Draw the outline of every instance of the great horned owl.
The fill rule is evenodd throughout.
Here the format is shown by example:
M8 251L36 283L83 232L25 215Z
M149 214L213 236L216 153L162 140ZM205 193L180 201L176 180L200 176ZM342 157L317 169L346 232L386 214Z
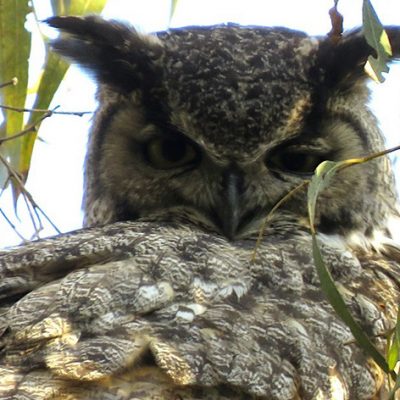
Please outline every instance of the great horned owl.
M99 107L92 130L86 165L85 229L0 253L0 286L1 306L0 399L171 399L362 400L383 398L387 386L383 374L355 343L350 332L325 299L313 264L304 190L293 195L276 210L252 259L260 224L274 205L311 174L321 160L341 160L382 150L383 141L375 120L366 106L368 95L362 66L372 51L358 30L343 36L341 40L314 38L290 29L230 25L176 29L148 37L120 23L92 17L54 17L48 22L65 33L53 43L56 50L86 68L99 83ZM388 159L381 158L367 164L342 170L320 197L317 210L318 237L323 256L352 313L381 351L385 349L384 334L394 326L400 294L400 248L390 235L390 221L399 218ZM400 53L400 29L387 29L395 55Z

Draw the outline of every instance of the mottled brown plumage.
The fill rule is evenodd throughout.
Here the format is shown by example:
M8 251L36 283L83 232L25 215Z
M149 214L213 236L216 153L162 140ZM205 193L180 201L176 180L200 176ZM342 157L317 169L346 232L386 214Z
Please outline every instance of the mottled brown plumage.
M358 32L349 33L338 43L282 28L242 27L234 25L171 30L152 37L143 36L124 25L94 17L82 18L52 18L49 23L67 33L53 44L55 49L90 70L99 82L99 108L92 129L86 166L85 229L0 252L0 399L158 399L375 400L385 397L387 386L384 375L356 344L351 333L324 298L312 259L305 192L297 193L275 212L252 259L260 224L273 205L311 174L322 159L340 160L382 150L383 139L366 105L367 93L362 67L371 50ZM381 351L386 348L383 336L395 323L400 294L400 248L390 231L390 223L398 220L398 208L388 159L382 158L367 165L344 169L320 196L317 215L318 238L325 261L350 310ZM398 55L399 31L394 28L388 32Z

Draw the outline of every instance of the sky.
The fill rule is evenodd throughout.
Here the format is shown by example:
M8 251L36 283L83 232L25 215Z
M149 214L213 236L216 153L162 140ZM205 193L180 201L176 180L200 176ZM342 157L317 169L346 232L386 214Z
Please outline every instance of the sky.
M109 0L103 12L104 17L127 21L143 33L164 30L169 26L176 27L192 25L207 25L228 22L234 22L246 25L283 26L301 30L314 35L324 34L330 30L330 23L327 11L334 3L330 0L180 0L173 18L169 25L169 0ZM82 214L81 209L83 165L88 132L91 116L87 115L83 117L54 115L43 122L39 135L41 140L36 142L31 169L26 187L31 193L36 202L47 214L62 233L82 227ZM371 82L372 94L371 107L377 115L390 147L400 143L400 65L393 64L384 84L380 85ZM92 81L76 67L71 67L51 106L59 105L62 111L92 111L97 106L94 99L95 87ZM0 198L0 207L12 220L19 232L28 240L32 234L32 226L22 200L18 205L18 218L15 217L11 205L11 193L7 189ZM382 22L387 25L400 25L400 0L374 0L373 4ZM339 0L339 10L344 16L344 28L349 29L361 25L362 0ZM0 214L0 247L15 245L21 241ZM31 71L31 77L37 76L40 71L44 48L39 42L35 41L33 54L34 66ZM40 20L52 15L48 0L36 0L35 4L40 6L38 13ZM46 223L45 228L41 233L42 238L57 233ZM400 161L395 167L400 179Z

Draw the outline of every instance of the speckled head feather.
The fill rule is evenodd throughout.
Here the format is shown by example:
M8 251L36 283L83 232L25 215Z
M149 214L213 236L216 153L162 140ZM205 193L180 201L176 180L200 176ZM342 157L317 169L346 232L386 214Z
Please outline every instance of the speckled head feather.
M153 35L141 35L132 28L115 21L107 22L98 17L54 17L48 23L66 33L52 44L55 49L92 72L100 84L99 97L100 104L91 136L86 170L85 221L90 225L120 220L143 218L175 219L178 215L234 237L239 230L242 235L258 229L260 219L289 191L323 159L339 160L368 154L383 149L383 139L366 105L368 94L362 72L364 63L372 51L359 31L350 32L337 43L325 38L309 37L304 33L283 28L245 27L234 24L173 29ZM317 218L322 230L328 232L348 232L359 229L365 233L385 224L390 215L396 214L391 176L385 158L361 167L347 170L321 201ZM149 144L162 135L164 145L168 140L174 150L164 147L166 157L177 157L178 152L190 147L195 156L184 168L160 168L149 162ZM288 218L290 225L295 220L306 220L306 205L303 196L283 205L281 218ZM399 31L393 27L389 32L394 48L394 54L398 54ZM304 171L295 170L307 155L312 160ZM225 198L234 198L235 205L226 206ZM358 192L350 200L346 195L350 189ZM282 158L288 149L289 161ZM334 202L325 202L334 197Z
M257 148L267 140L280 142L279 130L287 124L293 110L311 111L311 101L316 97L322 100L321 91L340 87L341 80L358 77L365 81L366 75L359 76L365 61L373 51L366 43L360 32L353 32L337 44L325 38L312 38L301 32L283 28L245 27L233 24L207 27L194 27L174 29L151 36L140 35L133 28L116 21L109 22L93 16L84 18L68 17L55 17L48 20L50 25L70 34L53 42L54 49L88 69L101 83L113 86L123 93L139 90L144 99L151 98L156 105L181 117L182 121L173 121L179 129L186 130L186 124L191 124L189 131L194 132L219 148L215 155L233 150L228 146L246 136L246 152ZM150 115L161 120L165 115L158 115L161 109L147 110ZM393 43L397 36L394 30Z
M279 141L279 129L286 124L293 109L300 103L302 107L306 107L314 84L309 76L310 67L315 61L317 42L302 33L283 29L251 28L229 25L183 30L173 30L158 36L165 44L166 71L168 76L165 80L168 96L168 102L177 113L175 123L184 129L193 132L201 132L202 140L206 142L216 156L243 159L249 155L254 157L269 142ZM244 137L246 137L246 147L241 146Z

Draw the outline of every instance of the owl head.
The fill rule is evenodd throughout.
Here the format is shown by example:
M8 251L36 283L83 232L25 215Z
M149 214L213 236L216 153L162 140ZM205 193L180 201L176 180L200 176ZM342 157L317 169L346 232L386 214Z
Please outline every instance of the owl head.
M250 237L258 233L261 222L275 204L302 181L311 177L316 166L324 160L337 161L366 155L383 149L383 140L376 123L367 106L368 92L363 68L368 56L374 53L359 30L344 35L340 41L311 37L303 33L283 28L245 27L233 24L173 29L152 35L143 35L125 24L90 16L85 18L69 17L54 17L47 22L64 33L52 43L54 49L87 70L98 83L98 107L91 132L86 162L84 207L86 225L95 225L122 220L141 219L194 224L233 239ZM317 226L321 232L345 235L357 232L369 237L377 229L384 230L388 219L397 213L392 176L387 158L342 170L320 197L317 209ZM277 232L291 233L307 228L306 194L304 190L294 195L277 210L269 228ZM400 29L391 27L388 32L395 55L400 53Z

